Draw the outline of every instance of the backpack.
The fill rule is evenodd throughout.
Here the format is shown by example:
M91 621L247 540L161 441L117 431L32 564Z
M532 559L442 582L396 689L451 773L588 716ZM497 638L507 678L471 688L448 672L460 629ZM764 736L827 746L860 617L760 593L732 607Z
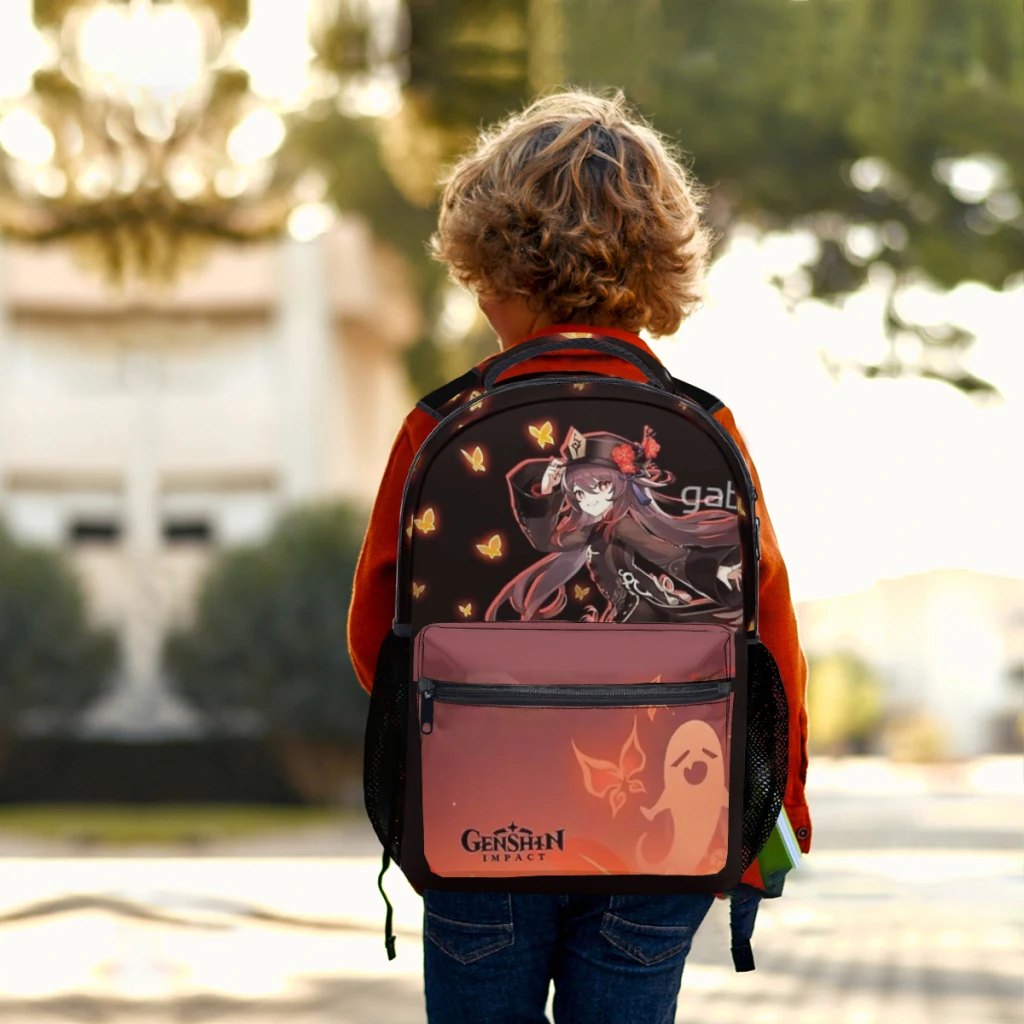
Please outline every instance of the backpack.
M754 969L749 941L759 897L776 894L740 882L777 824L787 780L788 708L777 665L758 635L759 522L754 513L756 494L745 460L730 434L710 415L723 404L706 392L673 378L662 364L628 342L573 331L524 342L430 394L417 405L439 421L414 458L403 495L394 623L379 652L366 728L364 786L366 809L384 851L378 888L392 859L416 889L607 894L712 893L731 896L733 958L737 971ZM535 373L499 380L510 367L543 353L583 349L603 352L641 368L646 383L591 373ZM387 903L385 939L389 960L395 956L391 904Z

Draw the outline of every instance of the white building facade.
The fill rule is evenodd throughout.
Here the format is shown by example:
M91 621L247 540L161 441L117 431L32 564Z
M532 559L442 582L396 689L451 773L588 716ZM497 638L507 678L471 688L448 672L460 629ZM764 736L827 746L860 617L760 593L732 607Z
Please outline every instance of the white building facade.
M125 659L113 694L89 714L83 727L89 735L162 736L193 733L200 723L167 689L159 654L167 627L185 618L204 570L218 548L263 540L287 506L337 498L364 505L371 501L396 430L410 405L401 353L420 333L419 312L401 259L376 244L363 222L351 218L316 240L220 250L167 294L111 292L62 250L6 245L0 252L0 514L16 540L67 550L82 575L95 619L119 630Z

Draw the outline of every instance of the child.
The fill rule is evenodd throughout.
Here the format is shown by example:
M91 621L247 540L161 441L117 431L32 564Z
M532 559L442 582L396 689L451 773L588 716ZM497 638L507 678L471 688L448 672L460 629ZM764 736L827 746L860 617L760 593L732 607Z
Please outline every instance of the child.
M652 354L635 332L644 329L656 336L672 334L697 306L711 237L700 219L702 195L663 139L628 109L620 92L607 99L573 89L545 97L483 134L474 150L457 164L445 185L433 257L448 264L453 278L473 290L503 349L544 334L581 329L622 340ZM535 1024L542 1021L550 982L555 983L554 1010L557 1024L667 1024L673 1020L683 967L694 934L714 900L711 895L603 896L425 892L425 992L431 1024ZM376 655L392 621L403 486L414 455L437 421L416 409L407 418L392 448L356 571L349 621L349 651L363 686L371 689ZM755 508L761 522L760 633L778 662L789 702L791 747L785 808L804 852L810 847L810 822L804 795L806 767L805 661L800 648L787 575L762 497ZM593 372L641 380L641 370L612 356L585 351L534 357L508 373ZM763 491L730 412L723 407L713 414L740 446L760 496ZM728 591L730 565L722 564L709 582ZM560 468L553 465L547 485L553 489Z

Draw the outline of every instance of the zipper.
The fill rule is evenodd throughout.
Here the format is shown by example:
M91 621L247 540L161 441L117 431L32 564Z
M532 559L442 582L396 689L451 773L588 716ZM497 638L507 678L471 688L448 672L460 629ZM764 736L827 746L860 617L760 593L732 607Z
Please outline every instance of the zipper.
M404 523L410 481L423 453L438 432L470 405L488 395L519 388L594 382L594 376L604 377L609 383L663 396L668 396L684 402L702 419L707 422L715 433L726 442L734 456L747 490L752 516L758 495L748 467L739 446L726 429L697 403L683 395L637 381L598 375L579 377L571 375L521 381L513 380L464 403L453 410L434 426L415 454L408 472L402 494L400 523ZM394 621L398 623L401 588L397 588ZM398 547L398 559L400 564L403 543L400 529ZM754 562L755 584L757 584L758 558ZM757 602L755 597L754 609L756 617Z
M727 697L732 690L733 680L687 683L666 683L615 685L556 685L548 686L453 683L421 677L418 681L418 690L421 696L420 717L421 734L430 734L433 730L435 701L455 704L500 707L546 707L591 708L631 706L673 706L703 703Z

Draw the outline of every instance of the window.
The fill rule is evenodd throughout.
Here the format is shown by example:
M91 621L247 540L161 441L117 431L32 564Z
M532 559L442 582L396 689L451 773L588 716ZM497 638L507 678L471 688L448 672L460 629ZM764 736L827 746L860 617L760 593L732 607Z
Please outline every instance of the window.
M116 519L112 518L93 516L95 517L78 517L71 520L69 527L69 539L74 544L109 544L116 543L121 539L122 529L121 523Z
M169 544L210 544L213 540L213 531L210 521L204 518L175 518L165 520L163 527L164 540Z

